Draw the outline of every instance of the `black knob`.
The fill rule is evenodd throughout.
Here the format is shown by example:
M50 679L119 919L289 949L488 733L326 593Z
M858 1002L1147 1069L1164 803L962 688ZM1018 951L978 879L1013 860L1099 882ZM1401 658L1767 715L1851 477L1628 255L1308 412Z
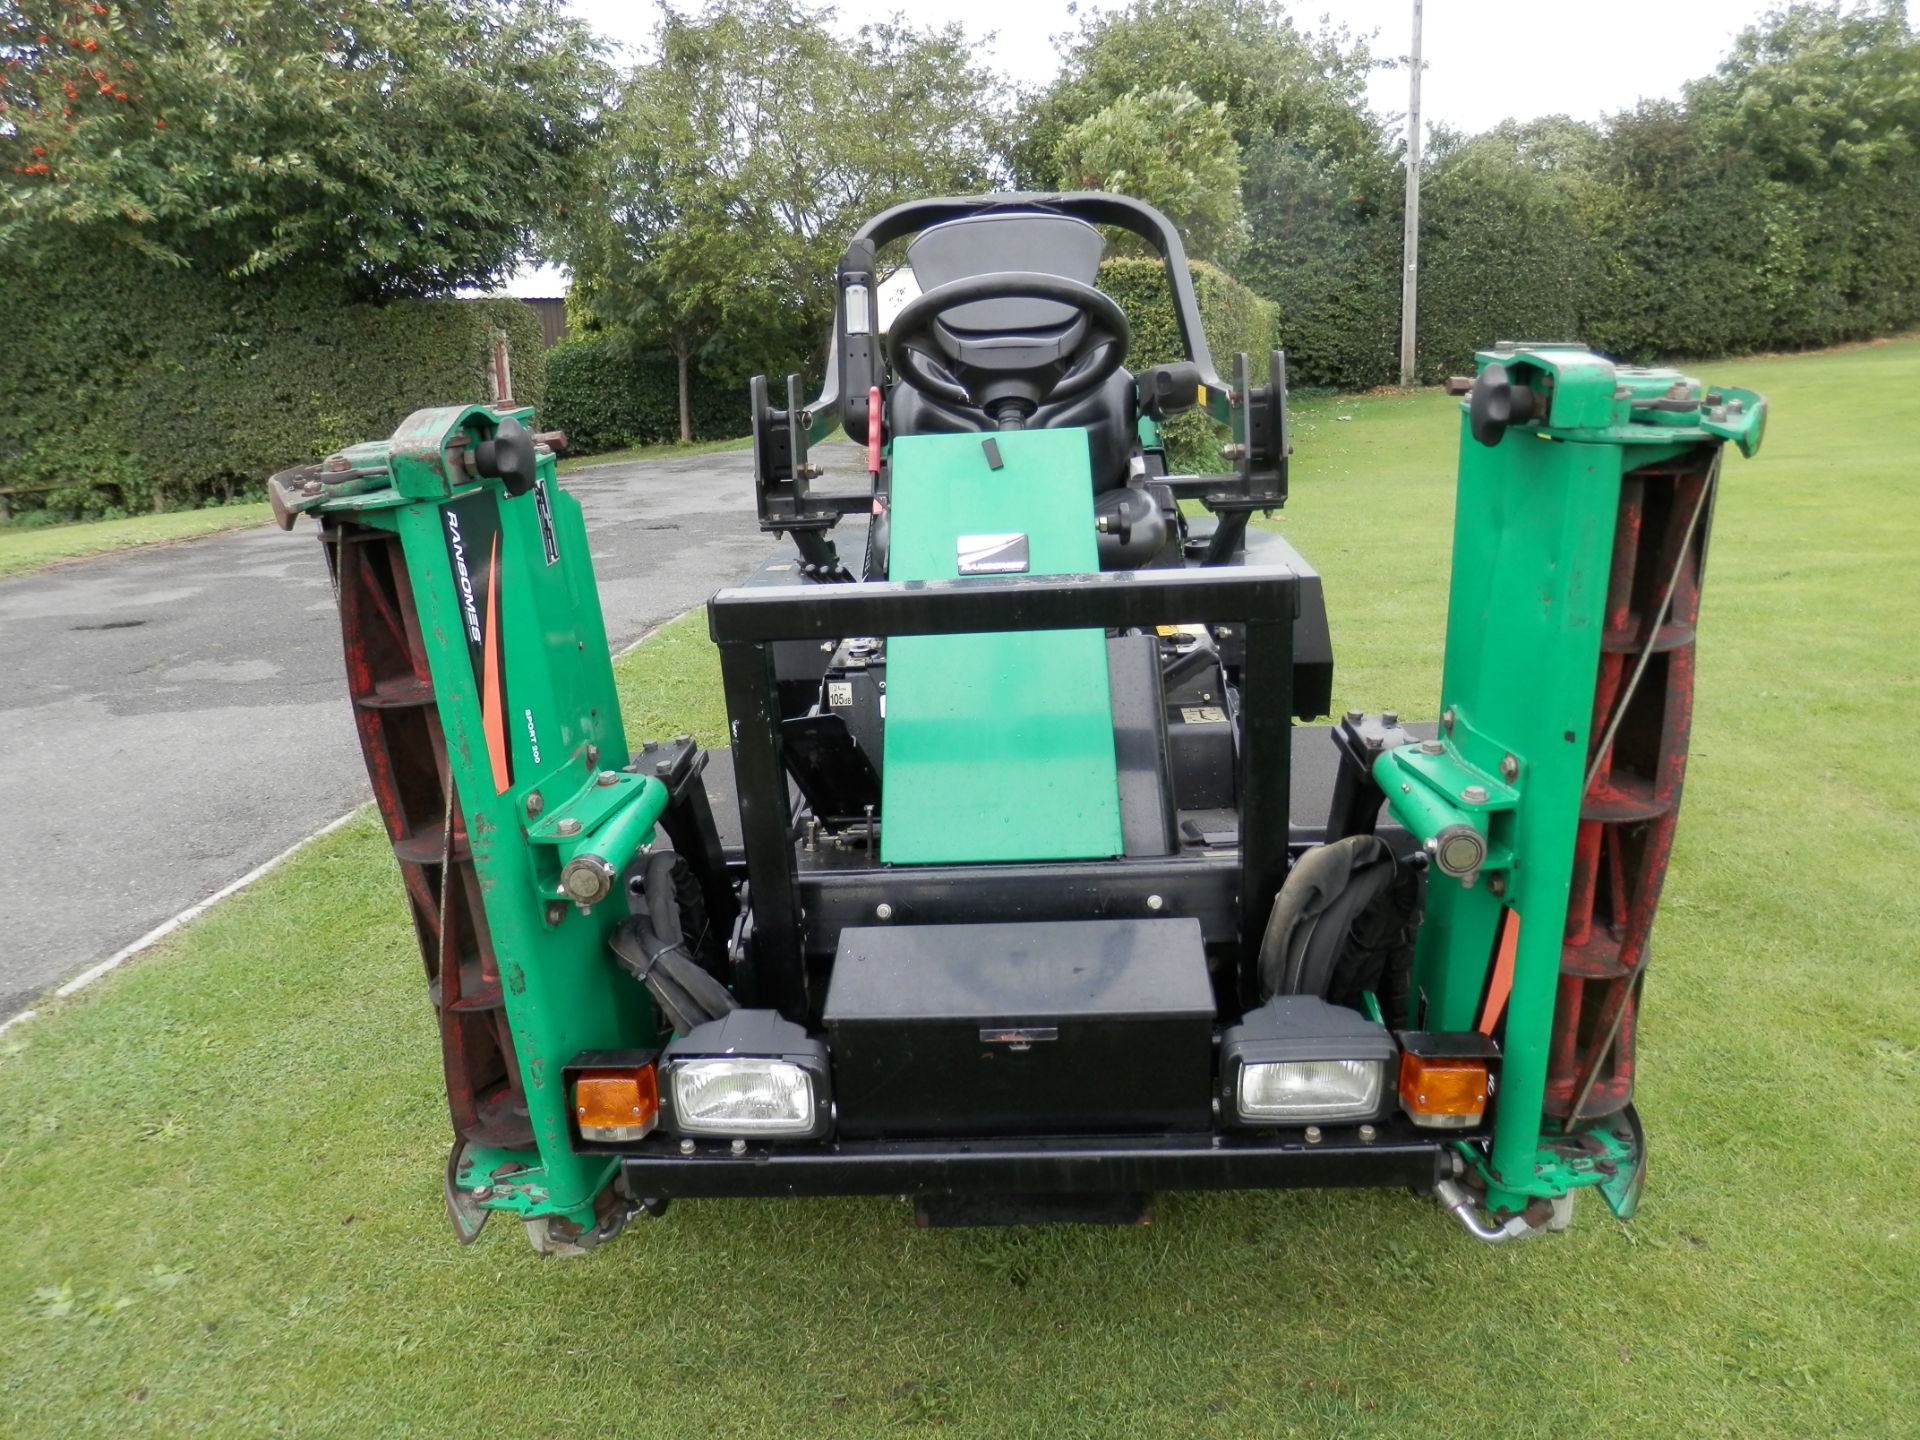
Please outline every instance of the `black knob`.
M1489 447L1497 446L1509 426L1534 418L1538 398L1528 386L1513 382L1505 366L1495 363L1486 366L1474 382L1469 402L1470 431L1476 440Z
M1155 421L1162 421L1191 408L1197 403L1202 377L1198 366L1188 360L1144 369L1136 378L1140 409Z
M475 451L475 472L482 477L500 479L508 496L522 496L531 489L535 480L537 460L534 436L521 423L511 417L500 420L492 437L479 443Z

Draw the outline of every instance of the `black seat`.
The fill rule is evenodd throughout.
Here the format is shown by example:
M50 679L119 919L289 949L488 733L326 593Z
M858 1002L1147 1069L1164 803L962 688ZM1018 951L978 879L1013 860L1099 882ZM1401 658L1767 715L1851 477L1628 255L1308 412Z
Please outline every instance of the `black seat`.
M1014 211L971 216L929 228L909 246L908 257L921 291L974 275L1024 271L1059 275L1091 285L1096 278L1105 243L1096 229L1077 219L1042 212ZM1026 422L1029 429L1082 426L1088 430L1095 493L1123 485L1138 429L1134 378L1124 367L1096 392L1060 403L1042 404ZM959 306L941 318L937 328L956 339L1003 338L1016 345L1024 337L1051 348L1071 339L1086 322L1072 307L1048 300L1001 298ZM893 435L992 431L998 427L983 411L924 393L907 380L896 378L889 409Z

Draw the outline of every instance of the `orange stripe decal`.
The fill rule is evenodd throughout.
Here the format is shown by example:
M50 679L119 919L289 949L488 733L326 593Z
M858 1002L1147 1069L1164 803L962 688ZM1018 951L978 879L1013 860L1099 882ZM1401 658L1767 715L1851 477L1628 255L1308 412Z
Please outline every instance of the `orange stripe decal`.
M1491 1035L1501 1016L1511 992L1521 917L1513 910L1507 907L1503 911L1493 971L1484 1008L1476 1029L1482 1034Z
M489 564L489 579L484 639L482 713L483 730L497 793L505 793L510 781L502 700L501 656L498 638L497 602L499 590L499 541L496 535Z

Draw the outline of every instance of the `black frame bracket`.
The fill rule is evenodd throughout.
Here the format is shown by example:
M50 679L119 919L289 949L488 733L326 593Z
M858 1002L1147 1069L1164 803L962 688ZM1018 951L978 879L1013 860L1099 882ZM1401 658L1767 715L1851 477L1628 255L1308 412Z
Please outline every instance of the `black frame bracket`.
M1020 576L926 581L740 588L720 591L708 605L709 635L719 648L734 753L753 915L749 1005L769 1005L804 1023L810 1010L792 813L772 660L775 641L836 639L850 635L928 635L1078 629L1141 629L1163 624L1228 623L1245 626L1242 690L1245 721L1239 756L1238 932L1244 957L1241 989L1252 996L1252 963L1270 906L1289 864L1293 638L1300 583L1292 569L1275 565L1110 572L1079 576Z

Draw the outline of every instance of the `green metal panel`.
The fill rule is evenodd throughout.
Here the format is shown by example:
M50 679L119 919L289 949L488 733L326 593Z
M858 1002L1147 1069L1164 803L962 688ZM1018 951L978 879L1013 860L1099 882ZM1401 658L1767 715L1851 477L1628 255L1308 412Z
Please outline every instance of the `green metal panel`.
M1488 857L1470 884L1432 872L1416 958L1415 982L1430 1030L1469 1030L1477 1024L1503 908L1514 911L1520 927L1504 1021L1502 1070L1491 1153L1482 1160L1490 1209L1518 1209L1535 1195L1552 1196L1606 1179L1596 1166L1574 1167L1542 1139L1542 1109L1579 813L1585 776L1615 524L1625 470L1726 441L1751 454L1765 430L1761 397L1726 386L1711 392L1676 372L1619 368L1576 347L1541 346L1481 352L1478 365L1498 363L1551 401L1545 426L1511 428L1492 449L1473 441L1463 414L1442 701L1443 738L1387 752L1374 769L1395 819L1425 840L1451 825L1468 824L1487 839ZM1656 410L1641 403L1656 397L1693 402ZM1607 1198L1623 1214L1635 1198L1624 1190ZM1603 1143L1627 1145L1609 1131Z
M456 462L462 447L489 434L500 415L478 406L417 412L387 445L354 447L355 469L383 464L384 470L314 508L340 511L400 535L447 750L447 764L460 801L536 1142L533 1152L470 1148L455 1182L490 1208L593 1225L595 1197L614 1177L612 1160L571 1154L562 1066L582 1050L651 1044L657 1031L645 990L611 961L605 937L626 913L621 891L586 912L565 901L558 872L577 853L595 850L619 868L649 840L668 795L659 780L623 771L628 755L580 506L559 487L551 455L540 456L537 490L509 498L497 482L472 480Z
M1101 858L1119 854L1122 847L1105 641L1100 630L896 638L888 646L882 856L889 864ZM959 549L965 537L1024 536L1027 548L1026 574L1072 574L1098 571L1090 463L1084 430L1060 430L902 437L893 444L889 576L893 580L960 579Z

